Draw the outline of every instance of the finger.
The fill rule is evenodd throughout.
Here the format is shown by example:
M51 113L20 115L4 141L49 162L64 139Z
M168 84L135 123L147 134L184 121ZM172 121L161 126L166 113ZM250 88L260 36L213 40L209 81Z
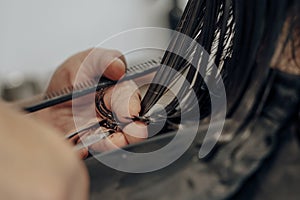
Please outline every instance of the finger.
M109 65L104 72L104 76L112 80L118 80L124 76L125 75L126 67L125 63L119 58L115 58Z
M43 119L46 122L50 124L54 127L61 131L62 133L66 134L75 129L75 126L73 118L72 108L65 104L66 105L58 105L54 106L35 112L33 116L32 114L31 116L39 119ZM60 120L56 120L58 119L58 115Z
M117 149L125 146L129 144L133 144L138 143L145 140L148 136L147 127L146 125L140 122L133 122L135 123L131 123L128 125L123 129L124 133L120 132L117 132L98 142L88 147L94 151L99 152L100 152Z
M56 71L52 77L51 81L47 89L47 93L65 91L67 87L69 92L73 88L77 88L77 86L86 85L86 84L90 85L90 81L96 78L100 79L102 75L114 80L121 78L125 74L126 68L126 62L124 57L119 51L98 48L90 49L79 53L71 57L60 66ZM82 98L85 99L94 99L90 96ZM68 104L71 105L71 103Z
M79 158L83 159L87 158L88 154L89 154L88 149L88 147L83 147L85 148L81 148L81 149L77 151L77 153L79 157Z
M125 146L128 145L128 140L127 142L126 138L123 133L119 132L117 132L112 134L106 138L90 146L89 145L89 149L94 150L92 151L100 152L112 150L120 148Z
M144 123L140 122L134 122L129 124L123 128L124 135L129 144L133 144L141 142L147 139L148 135L147 127Z
M80 136L78 135L76 135L71 138L67 140L73 145L76 145L79 141L80 140Z
M106 49L96 48L89 52L89 53L86 57L82 62L82 66L79 71L79 74L77 74L77 79L79 80L83 80L87 78L91 79L96 77L100 79L102 75L106 76L106 77L111 79L116 80L120 78L125 74L126 68L126 62L124 57L119 51Z
M131 121L129 119L135 116L138 116L141 109L141 107L140 102L141 104L140 92L138 89L137 85L132 81L127 81L117 85L112 89L108 91L108 97L109 95L112 97L103 100L106 100L112 112L116 114L117 119L122 122L127 123Z
M148 136L147 127L146 125L140 122L135 122L129 124L123 129L124 133L120 132L117 132L110 135L106 138L89 146L89 149L94 150L92 151L100 152L112 150L120 148L125 146L129 144L133 144L138 143L145 140ZM85 152L83 152L82 155L85 155Z

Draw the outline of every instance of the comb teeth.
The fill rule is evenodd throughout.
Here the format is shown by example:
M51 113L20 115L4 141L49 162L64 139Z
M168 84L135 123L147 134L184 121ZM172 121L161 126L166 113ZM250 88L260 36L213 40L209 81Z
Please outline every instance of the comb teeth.
M57 97L65 95L70 94L74 91L76 91L86 89L91 87L95 87L98 84L96 80L92 79L91 79L83 82L79 83L74 86L70 86L66 87L59 91L56 91L50 92L46 94L44 99L46 100L50 100ZM127 68L127 74L132 74L143 71L150 68L155 66L159 64L161 60L161 57L156 58L158 59L153 59L146 61L146 62L134 65Z
M66 93L71 93L73 90L74 89L73 86L70 86L65 89L69 92Z
M146 69L148 69L154 66L159 64L161 60L161 57L160 57L156 60L154 60L154 59L146 61L146 62L135 65L132 66L127 69L127 73L134 73L138 72L143 71Z
M87 85L90 87L98 83L94 80L87 80Z
M65 93L71 92L67 89L69 88L64 88L63 91Z

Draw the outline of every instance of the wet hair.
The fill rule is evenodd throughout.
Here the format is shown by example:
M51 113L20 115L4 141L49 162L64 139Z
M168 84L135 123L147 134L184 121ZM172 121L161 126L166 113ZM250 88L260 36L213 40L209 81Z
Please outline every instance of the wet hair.
M276 49L278 40L283 28L284 23L288 17L292 19L286 39L286 41L298 39L292 34L295 29L299 30L299 1L295 0L254 0L250 1L244 0L189 0L180 22L178 26L177 31L186 35L192 38L199 43L210 56L208 57L198 56L203 54L203 49L199 49L196 45L187 46L184 42L185 38L174 37L162 60L162 64L154 79L155 84L151 84L145 96L142 101L142 109L141 116L146 115L163 96L168 89L165 85L170 85L178 77L169 75L168 71L164 66L168 66L181 73L186 72L186 78L190 83L194 82L192 89L196 92L202 117L207 117L210 113L210 106L209 93L206 83L210 80L215 81L224 80L227 97L228 109L227 117L231 117L242 114L238 112L248 113L246 108L239 111L240 107L250 107L255 103L255 98L268 76L270 65ZM177 117L181 111L178 107L178 101L175 97L172 102L165 106L165 108L170 118ZM180 48L190 60L187 60L178 55L171 53ZM212 73L212 62L217 67L222 79L217 78L216 72ZM179 95L183 96L188 94L189 88L184 87L180 90ZM201 76L197 73L197 69L205 72L205 77ZM187 110L191 110L196 105L186 105ZM196 60L196 69L190 64Z

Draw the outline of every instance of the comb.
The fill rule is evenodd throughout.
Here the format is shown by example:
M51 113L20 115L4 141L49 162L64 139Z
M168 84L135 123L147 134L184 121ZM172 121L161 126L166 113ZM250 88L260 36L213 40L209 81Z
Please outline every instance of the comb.
M138 78L156 71L160 64L161 58L157 58L155 59L151 59L139 64L133 65L128 67L125 76L121 80L117 81L110 80L106 78L101 78L99 82L95 80L87 80L86 82L77 84L78 85L67 87L69 88L63 88L62 90L49 93L42 96L37 97L33 102L39 101L36 103L32 103L33 99L30 101L31 103L24 103L29 105L21 106L25 112L34 112L56 105L63 103L70 100L90 94L113 85L117 83L117 82L121 82Z

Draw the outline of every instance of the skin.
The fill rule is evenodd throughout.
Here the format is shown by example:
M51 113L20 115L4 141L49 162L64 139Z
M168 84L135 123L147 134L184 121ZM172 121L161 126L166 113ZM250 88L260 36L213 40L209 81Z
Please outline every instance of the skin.
M6 199L45 200L49 199L64 200L83 200L88 199L89 183L88 174L86 169L80 158L85 158L87 155L87 148L75 153L72 143L80 142L80 138L75 138L70 142L64 139L64 135L72 132L76 130L73 118L72 107L72 101L34 113L28 114L24 118L24 113L14 111L13 106L0 101L0 159L5 162L1 162L0 179L0 188L1 198ZM140 113L140 95L135 82L131 81L122 83L108 89L104 97L106 106L115 113L119 120L127 124L119 131L108 138L91 146L93 150L101 151L110 150L141 141L147 138L147 130L145 125L141 123L136 123L128 121L127 117L131 117ZM87 64L80 73L79 81L89 80L99 73L103 72L106 77L115 80L119 79L124 75L126 66L125 60L118 51L101 49L96 49L95 51L89 50L79 53L71 57L57 69L52 78L46 92L58 91L69 86L74 85L77 74L83 62ZM75 100L76 102L83 111L95 109L94 101L88 96ZM94 119L87 119L86 124L99 119L99 117ZM92 54L92 60L85 60L85 58ZM86 135L93 133L86 132Z
M34 199L80 200L88 199L88 177L86 169L74 151L71 144L65 140L63 136L76 130L72 110L72 101L25 116L21 113L14 111L0 101L0 159L6 162L1 162L0 179L0 189L1 199ZM147 138L147 132L146 125L128 121L127 117L137 116L140 111L140 95L136 85L133 81L120 84L106 90L104 100L108 109L115 113L118 119L126 124L120 131L93 145L89 148L98 151L103 151L118 148L130 144L139 142ZM119 79L125 74L126 62L119 51L98 49L94 51L88 50L74 55L61 65L54 74L47 88L47 92L59 91L74 84L80 68L84 62L83 69L80 73L79 81L88 80L103 72L106 77L115 80ZM296 59L292 59L291 41L283 48L284 39L287 33L289 23L287 22L284 28L278 44L277 50L273 58L273 66L283 71L294 74L300 74L298 64L300 60L299 41L297 40L295 49ZM84 117L85 111L95 109L94 103L88 95L76 101L81 107ZM88 149L82 149L79 153L80 158L86 158ZM100 120L96 119L86 119L86 124ZM295 29L293 33L296 39L300 29ZM81 138L74 138L71 142L76 143L80 142ZM90 54L95 59L85 60ZM82 138L93 133L88 131Z
M74 85L75 83L82 82L93 79L95 76L103 74L106 77L113 80L118 80L125 74L126 66L126 61L120 52L114 50L100 49L97 48L78 53L70 58L59 67L54 74L48 86L47 92L59 91L64 88ZM140 103L141 101L139 91L136 85L133 81L126 81L108 89L105 92L104 100L107 108L113 112L120 121L126 124L120 131L113 134L107 138L89 147L91 149L95 151L104 151L111 150L142 141L147 138L147 127L142 123L128 121L127 117L137 116L141 110ZM89 95L82 98L78 99L31 114L30 116L44 121L66 134L76 131L76 127L74 121L72 109L72 103L76 102L80 111L80 123L82 127L86 127L90 124L102 119L96 118L91 118L89 115L90 111L95 111L94 96ZM96 131L88 131L80 138L76 138L71 141L76 144L89 135ZM88 148L85 148L78 152L81 158L85 158L88 154Z
M63 200L88 200L88 189L89 183L87 171L82 162L74 152L71 145L63 139L62 135L63 134L39 120L34 120L24 117L24 114L19 113L10 109L0 101L0 158L1 162L0 167L0 189L1 199L8 199L13 200L17 199L32 200L46 200L50 199Z

